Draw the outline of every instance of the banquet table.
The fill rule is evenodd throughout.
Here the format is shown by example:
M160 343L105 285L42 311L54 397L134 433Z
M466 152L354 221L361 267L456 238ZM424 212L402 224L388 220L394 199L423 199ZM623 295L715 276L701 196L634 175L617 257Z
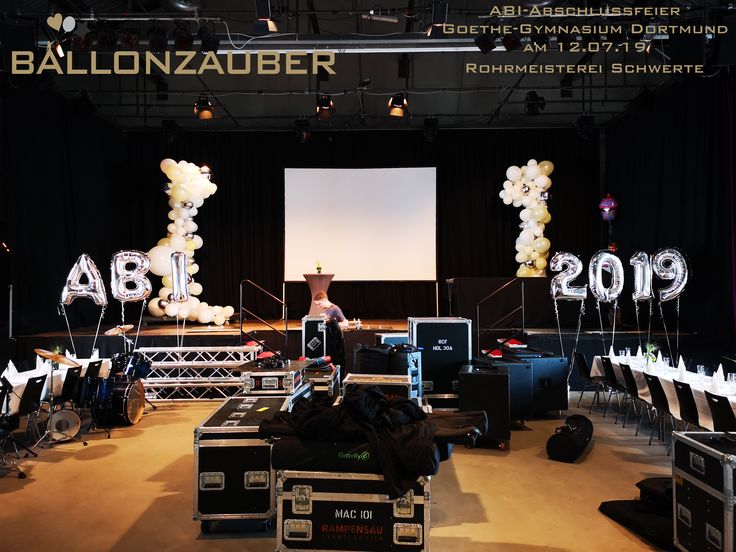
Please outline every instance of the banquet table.
M36 368L28 371L18 372L11 363L2 374L13 387L6 410L6 405L0 405L0 413L13 414L18 411L20 400L28 380L35 377L46 376L46 381L41 395L43 400L49 400L51 396L49 382L49 374L52 370L50 361L38 362ZM53 370L53 390L54 396L60 396L68 367L61 364L57 369ZM103 359L99 374L101 378L105 378L109 375L111 368L111 359ZM75 359L81 366L81 377L85 376L88 364L96 359Z
M678 369L667 366L663 363L652 363L647 367L646 361L640 357L619 357L611 356L611 362L618 381L624 386L624 379L620 367L620 363L629 365L637 384L639 397L643 400L651 404L651 396L644 375L645 369L648 373L658 376L668 401L670 411L676 418L680 419L679 404L673 380L677 380L689 384L692 390L698 412L700 426L713 431L713 424L712 415L704 391L711 391L712 377L708 376L701 376L692 372L686 372L684 380L680 378ZM717 394L727 398L736 413L736 388L727 383L721 385ZM605 376L601 356L595 356L592 363L591 376L600 377Z

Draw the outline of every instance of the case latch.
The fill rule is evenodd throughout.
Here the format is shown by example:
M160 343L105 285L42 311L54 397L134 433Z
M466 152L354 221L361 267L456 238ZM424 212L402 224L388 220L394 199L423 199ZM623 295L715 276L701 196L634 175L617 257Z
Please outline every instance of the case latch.
M279 377L263 377L261 382L263 390L279 390ZM284 379L285 385L287 380Z
M292 512L295 514L312 514L312 499L311 501L312 487L309 485L294 485L292 489Z
M412 488L405 495L394 500L393 509L395 519L396 518L414 518L414 493Z
M254 379L246 376L244 382L245 392L247 392L255 388L255 381Z
M284 540L301 541L308 541L312 539L312 524L311 520L291 519L286 519L283 527L284 535Z
M270 484L270 475L268 471L249 471L244 473L244 486L246 490L257 490L268 489Z
M394 544L401 545L421 545L423 541L423 532L421 524L395 523L393 530L393 538Z
M705 461L704 457L695 453L690 450L689 456L689 460L690 468L695 471L703 475L705 474Z

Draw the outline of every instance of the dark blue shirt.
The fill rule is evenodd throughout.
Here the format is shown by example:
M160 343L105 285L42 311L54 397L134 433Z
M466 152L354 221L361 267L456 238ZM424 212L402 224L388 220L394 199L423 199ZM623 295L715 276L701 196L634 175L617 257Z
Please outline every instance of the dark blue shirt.
M342 311L339 306L333 304L325 310L324 313L327 321L336 320L334 321L341 322L346 320L346 319Z

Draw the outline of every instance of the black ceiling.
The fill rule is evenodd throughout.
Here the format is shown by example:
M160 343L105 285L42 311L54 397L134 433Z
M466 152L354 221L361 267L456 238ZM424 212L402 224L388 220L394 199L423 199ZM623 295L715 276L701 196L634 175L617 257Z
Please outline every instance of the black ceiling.
M616 75L608 74L564 79L565 74L471 74L466 71L467 64L511 64L646 63L660 65L672 55L669 39L654 39L648 53L623 52L593 53L551 51L536 53L496 51L483 55L479 51L421 52L414 47L410 53L336 53L335 74L320 82L315 75L218 75L211 72L202 75L54 76L52 86L70 97L88 96L99 115L125 128L159 128L164 119L186 128L292 128L296 118L309 117L313 127L350 128L381 128L389 126L422 126L425 117L437 117L441 127L537 127L574 125L581 115L591 115L596 124L605 123L625 110L643 91L650 92L669 83L672 77L655 74ZM212 26L222 49L257 48L266 41L261 38L252 39L255 10L254 0L4 0L2 8L9 19L21 16L36 20L41 44L48 38L42 31L47 15L57 12L80 19L93 17L98 21L84 22L75 32L91 29L108 17L118 18L105 23L114 30L136 26L141 32L141 51L147 48L143 39L156 17L171 37L176 19L184 18L195 39L194 48L198 50L197 27ZM270 3L281 41L320 40L324 46L335 40L361 48L376 41L408 40L422 47L447 45L450 39L463 38L470 47L476 34L431 39L424 33L432 21L432 2L427 0L383 0L379 3L343 0L279 0ZM681 6L687 22L705 17L710 21L736 13L728 9L729 2L707 1L643 2L639 0L614 2L533 0L524 5L592 7L643 5ZM489 6L514 3L467 0L449 2L448 22L458 25L500 24L501 20L488 18ZM388 118L387 101L396 92L407 92L410 117L398 121ZM192 104L203 91L212 98L216 118L205 123L193 117ZM317 90L332 95L336 109L330 121L318 121L314 115ZM544 108L536 115L530 114L526 100L530 91L545 99ZM598 17L533 21L554 25L605 21ZM367 19L370 10L395 21ZM368 86L358 85L370 78Z

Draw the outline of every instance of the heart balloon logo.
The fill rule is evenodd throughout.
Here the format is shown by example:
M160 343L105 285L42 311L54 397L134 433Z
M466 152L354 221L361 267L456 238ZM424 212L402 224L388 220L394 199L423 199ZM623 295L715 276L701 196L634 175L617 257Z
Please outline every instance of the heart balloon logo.
M47 18L47 23L49 27L57 31L59 31L62 25L63 17L60 13L57 13Z

